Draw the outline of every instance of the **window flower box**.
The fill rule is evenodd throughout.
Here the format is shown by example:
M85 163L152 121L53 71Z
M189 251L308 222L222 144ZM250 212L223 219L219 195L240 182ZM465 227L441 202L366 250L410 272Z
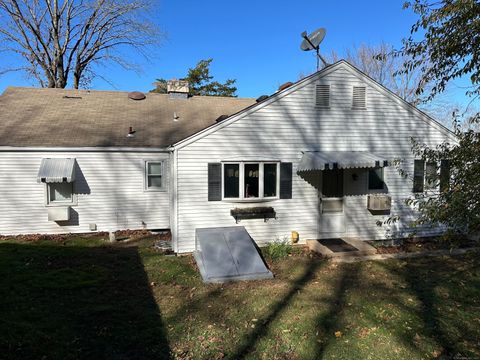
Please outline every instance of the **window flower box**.
M235 218L237 224L240 220L249 219L263 219L266 223L267 219L276 218L276 213L273 207L250 207L246 208L235 208L230 211L231 215Z

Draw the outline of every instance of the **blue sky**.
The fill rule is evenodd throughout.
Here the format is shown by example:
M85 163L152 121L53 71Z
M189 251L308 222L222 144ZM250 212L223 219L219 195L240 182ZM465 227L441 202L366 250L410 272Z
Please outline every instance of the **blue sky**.
M256 97L263 94L271 94L284 82L297 80L300 74L306 75L315 71L315 59L313 53L302 52L299 48L301 31L310 32L319 27L326 27L327 34L320 50L327 54L333 49L340 53L346 48L362 44L377 44L383 41L399 47L402 38L408 35L415 18L410 10L402 10L403 0L375 1L309 1L305 0L287 1L226 1L160 0L154 15L165 36L160 46L154 50L153 59L148 62L139 57L132 57L143 66L140 74L113 66L101 70L111 84L99 79L94 82L92 88L97 89L136 90L149 91L155 78L179 78L186 74L187 69L194 66L200 59L213 58L211 71L215 78L222 81L228 78L237 79L238 95L242 97ZM33 85L20 74L8 74L0 78L0 93L9 85ZM0 60L0 66L5 64L6 58Z

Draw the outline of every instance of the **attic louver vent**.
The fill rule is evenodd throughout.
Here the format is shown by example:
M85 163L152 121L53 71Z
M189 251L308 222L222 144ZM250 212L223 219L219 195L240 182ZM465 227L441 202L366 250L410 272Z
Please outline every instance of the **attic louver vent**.
M354 86L353 89L353 97L352 108L355 109L366 109L366 87L362 86Z
M323 108L329 108L330 106L330 85L317 84L316 87L316 96L315 103L316 107Z

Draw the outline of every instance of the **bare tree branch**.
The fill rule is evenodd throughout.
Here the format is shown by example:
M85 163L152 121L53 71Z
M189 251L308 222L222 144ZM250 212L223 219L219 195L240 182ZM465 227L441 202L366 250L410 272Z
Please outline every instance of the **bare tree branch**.
M96 76L95 71L101 63L113 62L125 67L128 62L122 51L132 47L145 56L150 45L158 43L159 37L158 28L146 18L153 1L143 0L0 0L0 50L18 55L26 65L14 67L19 71L23 71L33 78L37 79L41 86L65 88L70 80L73 80L73 87L78 88L81 84L88 83ZM88 72L88 79L84 82L81 77Z

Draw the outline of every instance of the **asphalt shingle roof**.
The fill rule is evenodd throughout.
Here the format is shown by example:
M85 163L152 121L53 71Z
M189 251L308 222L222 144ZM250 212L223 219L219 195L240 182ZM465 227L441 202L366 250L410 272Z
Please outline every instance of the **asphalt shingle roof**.
M255 103L255 99L241 98L196 96L185 99L176 99L164 94L146 93L146 99L137 101L128 98L128 92L30 88L16 87L8 87L0 98L0 146L31 147L167 147L215 123L221 115L231 115ZM134 137L126 137L130 126L136 131ZM174 114L179 118L174 121Z

